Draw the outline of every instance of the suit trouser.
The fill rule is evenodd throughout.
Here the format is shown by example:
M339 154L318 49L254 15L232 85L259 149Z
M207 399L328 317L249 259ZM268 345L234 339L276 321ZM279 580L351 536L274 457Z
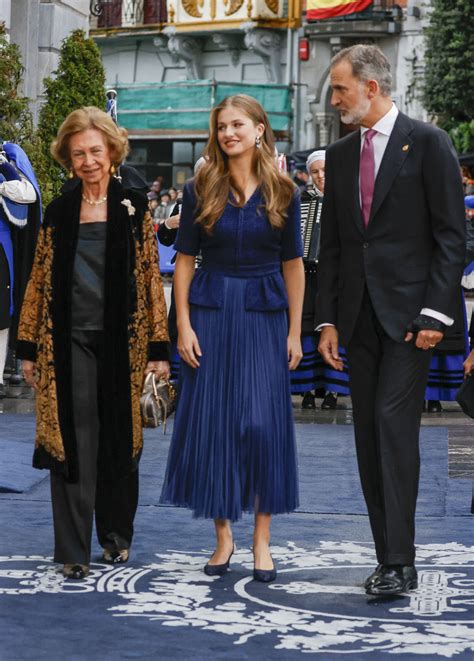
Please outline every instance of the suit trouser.
M353 336L347 347L357 455L360 476L372 530L378 563L394 565L413 565L415 556L415 512L419 479L419 435L423 400L432 351L418 350L413 343L396 342L387 335L378 320L366 290Z
M97 537L101 546L111 551L129 548L133 537L133 523L138 501L138 470L123 478L112 478L100 459L101 419L101 380L107 376L103 362L103 335L101 331L73 331L72 335L72 387L74 424L77 446L79 480L75 483L67 482L62 476L51 473L51 485L55 541L54 561L65 564L77 563L86 565L90 564L92 528L95 509Z

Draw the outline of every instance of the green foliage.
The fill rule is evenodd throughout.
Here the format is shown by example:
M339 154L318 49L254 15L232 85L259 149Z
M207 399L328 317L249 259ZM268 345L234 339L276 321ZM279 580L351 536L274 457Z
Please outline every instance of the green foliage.
M21 55L18 46L8 42L4 24L0 23L0 140L18 143L29 155L31 146L34 142L32 117L29 108L29 100L19 94L19 87L22 81L24 70L21 61Z
M92 39L87 38L83 30L75 30L62 43L58 67L53 76L44 80L45 102L40 112L38 131L41 147L41 153L38 160L38 167L43 172L42 191L45 204L58 194L65 179L65 174L61 167L54 161L50 153L50 146L61 124L70 112L84 106L97 106L102 109L105 105L105 73L98 48Z
M472 37L474 30L474 3L470 0L433 0L433 9L426 35L426 59L425 104L428 111L439 117L439 124L449 132L458 151L463 152L474 150L474 41Z
M474 119L469 122L464 122L458 123L450 129L448 126L448 131L455 147L458 153L466 153L474 150Z

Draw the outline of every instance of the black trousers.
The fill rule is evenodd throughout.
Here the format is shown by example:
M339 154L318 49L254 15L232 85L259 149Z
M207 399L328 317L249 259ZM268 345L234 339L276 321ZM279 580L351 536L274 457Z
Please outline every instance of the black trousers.
M133 524L138 502L138 470L124 478L111 478L106 466L102 465L100 452L102 395L101 382L106 373L103 361L103 333L99 331L72 331L72 380L74 427L76 435L79 467L79 479L77 483L69 483L62 476L51 474L51 485L55 542L54 561L60 563L90 565L91 543L94 512L98 539L101 546L111 551L129 549L133 535Z
M360 476L379 563L409 565L415 562L415 512L419 479L419 434L424 394L432 351L418 350L413 343L396 342L387 336L377 318L369 296L366 291L353 336L347 347L357 455Z

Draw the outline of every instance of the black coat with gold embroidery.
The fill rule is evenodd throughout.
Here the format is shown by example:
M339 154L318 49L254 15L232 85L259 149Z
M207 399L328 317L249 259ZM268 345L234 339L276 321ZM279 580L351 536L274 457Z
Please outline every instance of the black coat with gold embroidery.
M112 179L108 190L106 251L104 285L104 362L108 367L103 379L105 407L102 413L103 427L101 445L112 474L125 475L135 469L142 450L142 434L140 403L144 369L148 360L168 360L169 350L165 299L158 264L157 244L145 197L132 190L125 190L117 180ZM48 206L40 233L33 268L22 308L16 353L19 358L36 361L38 380L36 396L37 428L33 465L38 468L47 468L63 474L70 481L77 481L77 449L74 429L71 372L71 305L73 272L78 233L82 188L80 184L73 190L63 194Z

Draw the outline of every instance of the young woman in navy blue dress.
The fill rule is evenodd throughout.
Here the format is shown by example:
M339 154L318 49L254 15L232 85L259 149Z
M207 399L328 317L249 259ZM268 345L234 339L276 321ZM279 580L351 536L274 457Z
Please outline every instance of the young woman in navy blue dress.
M217 541L216 550L203 570L209 575L225 574L235 547L230 522L239 519L244 511L256 513L253 542L255 580L271 581L277 573L269 550L271 514L292 512L298 505L297 467L289 372L297 367L302 355L300 339L301 317L304 288L299 195L289 177L279 172L274 160L274 139L265 111L255 99L242 94L226 98L211 112L209 140L205 152L206 161L193 180L185 185L179 232L175 246L178 252L174 280L178 333L178 348L182 362L178 404L161 501L192 509L196 517L214 518ZM195 271L195 255L202 252L202 266Z

